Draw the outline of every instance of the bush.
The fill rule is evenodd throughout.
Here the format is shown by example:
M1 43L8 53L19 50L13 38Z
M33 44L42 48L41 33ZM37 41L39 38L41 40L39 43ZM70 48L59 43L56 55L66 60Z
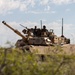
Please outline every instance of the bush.
M56 52L60 52L56 50L61 49L61 48L56 47L59 49L55 49L56 51L52 51L50 55L43 55L44 60L42 61L41 59L42 55L36 55L34 52L34 54L29 52L25 52L25 53L21 50L14 48L10 49L12 48L6 49L8 48L0 48L0 75L75 75L75 70L74 72L75 64L75 55L69 55L56 53Z

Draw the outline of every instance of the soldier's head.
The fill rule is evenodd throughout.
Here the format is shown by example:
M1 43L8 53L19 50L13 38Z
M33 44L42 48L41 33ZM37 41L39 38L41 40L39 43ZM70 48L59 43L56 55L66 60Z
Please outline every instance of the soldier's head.
M37 26L35 26L35 29L37 29Z
M46 29L46 26L44 24L43 29Z

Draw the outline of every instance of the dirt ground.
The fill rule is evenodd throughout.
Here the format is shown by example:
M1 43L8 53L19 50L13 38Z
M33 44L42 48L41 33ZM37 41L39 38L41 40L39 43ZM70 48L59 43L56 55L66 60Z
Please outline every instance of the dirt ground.
M62 48L65 53L70 54L75 54L75 45L73 44L65 44L67 45L63 45Z
M31 49L31 51L36 53L37 54L48 54L46 55L53 53L51 52L59 53L57 52L61 53L70 54L75 54L75 45L71 44L64 44L66 45L56 46L33 46Z

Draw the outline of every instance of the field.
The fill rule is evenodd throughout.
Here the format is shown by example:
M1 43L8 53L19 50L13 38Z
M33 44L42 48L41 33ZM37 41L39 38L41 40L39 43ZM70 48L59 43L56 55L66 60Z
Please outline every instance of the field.
M75 75L75 70L74 72L75 66L75 45L64 45L62 46L57 46L51 47L53 46L47 47L46 46L44 47L40 46L32 47L34 49L30 51L23 51L17 48L0 48L0 75Z

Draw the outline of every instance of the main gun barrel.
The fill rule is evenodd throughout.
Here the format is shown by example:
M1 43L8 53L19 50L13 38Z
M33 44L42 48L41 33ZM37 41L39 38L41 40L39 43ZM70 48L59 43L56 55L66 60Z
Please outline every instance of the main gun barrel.
M1 22L13 31L20 36L25 40L28 39L23 35L17 30L13 28L4 21Z

